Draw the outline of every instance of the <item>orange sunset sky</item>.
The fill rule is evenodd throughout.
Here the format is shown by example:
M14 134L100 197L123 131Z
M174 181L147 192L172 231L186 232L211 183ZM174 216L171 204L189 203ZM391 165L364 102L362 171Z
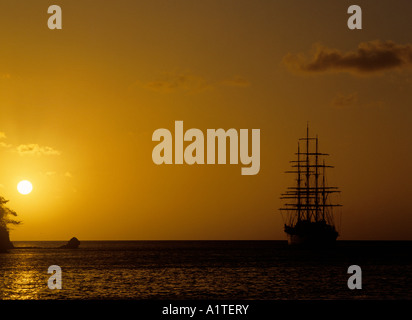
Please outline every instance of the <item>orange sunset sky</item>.
M355 1L363 9L363 30L349 30L347 25L349 1L234 1L158 1L6 1L0 2L0 194L11 201L7 205L16 211L23 224L11 230L11 240L67 240L73 236L83 240L258 240L285 239L279 196L294 179L283 172L290 169L299 138L305 135L307 120L311 131L319 136L320 150L330 154L328 162L336 168L329 171L328 182L341 188L340 201L343 205L340 239L381 240L411 240L412 214L411 194L412 132L412 5L410 1ZM241 176L241 165L155 165L152 160L152 133L160 127L174 131L174 120L183 120L185 128L261 129L261 169L256 176ZM60 5L63 13L63 30L49 30L47 9L50 4ZM27 179L33 183L33 191L27 195L18 194L17 182Z

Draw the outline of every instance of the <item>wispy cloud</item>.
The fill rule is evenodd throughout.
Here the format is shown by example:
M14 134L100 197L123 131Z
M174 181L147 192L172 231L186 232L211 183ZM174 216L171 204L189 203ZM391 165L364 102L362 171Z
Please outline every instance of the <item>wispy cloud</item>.
M71 173L67 171L63 173L63 172L50 171L46 171L41 173L45 175L45 176L53 178L56 177L72 178L73 177L72 173Z
M24 156L28 155L41 156L45 155L46 156L57 156L61 154L60 151L55 150L51 147L45 146L41 146L37 144L22 144L16 147L16 149L19 155Z
M168 73L163 73L155 80L144 83L143 86L146 89L163 93L167 93L179 91L186 92L195 93L203 91L212 88L211 84L207 82L205 78L197 75L181 73L170 72Z
M61 154L61 152L51 147L47 146L41 146L38 144L21 144L16 147L3 141L0 141L0 147L3 148L10 148L12 153L13 152L17 152L19 155L24 156L28 155L41 156L57 156ZM0 131L0 140L5 139L6 139L6 135L5 133Z
M355 91L354 93L347 94L343 94L339 93L332 101L332 105L333 107L341 109L346 107L351 106L357 103L358 101L358 95Z
M10 144L5 143L7 142L1 141L0 142L0 147L5 148L9 148L13 146ZM0 140L2 139L6 139L6 134L4 132L0 132Z
M244 78L240 76L235 76L233 78L221 81L220 84L224 86L237 87L248 87L252 84L249 81Z
M377 110L385 108L385 102L381 100L363 101L358 96L357 92L345 94L339 93L333 98L331 102L331 106L336 109L345 110L352 108L371 109Z
M10 144L8 144L4 142L0 142L0 147L7 148L9 148L13 146Z
M139 81L134 84L148 90L163 93L173 93L177 92L192 93L199 93L219 87L223 86L238 87L246 87L250 86L250 82L241 76L235 76L231 78L219 81L211 81L200 75L184 72L163 72L155 79L150 81L144 82Z
M355 51L343 52L337 49L329 48L318 44L314 46L313 52L311 58L307 58L305 54L287 54L283 59L283 63L291 69L298 72L305 73L345 72L357 75L371 75L390 70L399 70L412 69L412 44L398 44L392 41L386 41L377 40L373 41L360 43Z

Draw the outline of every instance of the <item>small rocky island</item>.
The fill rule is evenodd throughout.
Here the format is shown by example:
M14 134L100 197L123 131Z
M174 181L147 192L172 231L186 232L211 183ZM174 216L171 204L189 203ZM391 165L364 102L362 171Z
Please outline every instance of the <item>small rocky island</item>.
M74 237L70 239L67 244L64 245L59 247L59 248L64 249L77 249L79 247L80 243L80 241L75 237Z

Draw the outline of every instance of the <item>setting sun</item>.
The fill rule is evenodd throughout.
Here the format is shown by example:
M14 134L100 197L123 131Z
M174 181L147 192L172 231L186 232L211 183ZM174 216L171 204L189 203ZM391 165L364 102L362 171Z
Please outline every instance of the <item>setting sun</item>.
M33 188L31 182L26 180L25 180L18 182L17 188L18 192L24 195L29 194L32 190Z

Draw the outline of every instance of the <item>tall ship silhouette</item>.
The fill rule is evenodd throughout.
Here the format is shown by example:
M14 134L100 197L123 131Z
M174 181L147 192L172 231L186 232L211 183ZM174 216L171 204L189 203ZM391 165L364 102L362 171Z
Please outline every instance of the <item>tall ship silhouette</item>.
M281 199L285 200L284 206L280 209L285 222L284 229L290 245L310 245L321 246L334 244L339 234L335 226L334 210L342 205L332 203L332 194L340 192L337 187L327 186L326 173L326 169L334 167L325 164L325 158L328 154L319 152L319 146L318 137L309 137L309 126L307 126L306 133L306 137L298 140L297 156L296 160L290 161L294 170L285 172L296 175L296 185L287 188L287 191L281 195Z

